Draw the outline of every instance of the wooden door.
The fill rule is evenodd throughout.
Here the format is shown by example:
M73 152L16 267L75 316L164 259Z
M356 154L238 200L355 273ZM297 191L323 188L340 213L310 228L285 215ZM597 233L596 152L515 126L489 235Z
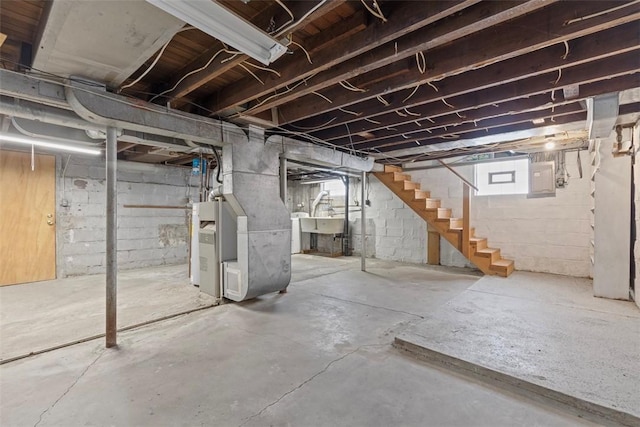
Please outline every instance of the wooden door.
M56 277L55 236L55 157L50 155L35 155L33 172L30 153L0 150L0 286L29 282L54 279Z

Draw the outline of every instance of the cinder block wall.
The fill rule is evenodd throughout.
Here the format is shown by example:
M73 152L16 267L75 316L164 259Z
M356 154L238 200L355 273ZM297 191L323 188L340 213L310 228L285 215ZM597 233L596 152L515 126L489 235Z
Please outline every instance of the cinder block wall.
M524 195L494 196L471 196L471 225L476 228L476 236L488 237L490 246L501 248L504 257L516 259L516 269L584 277L589 276L590 270L589 246L590 236L589 211L590 207L589 190L590 165L586 153L581 156L583 178L579 179L576 152L566 154L566 164L571 177L568 187L557 190L557 197L529 199ZM370 199L373 205L367 210L367 218L371 218L375 224L375 235L368 236L369 245L375 244L375 256L383 259L421 263L426 262L426 224L375 178L371 177ZM409 172L413 180L421 183L423 189L431 191L432 197L441 199L443 207L453 208L453 216L462 216L462 183L455 175L443 168ZM441 264L451 266L469 266L467 260L441 238ZM469 180L473 180L473 166L463 166L455 169ZM358 249L358 240L354 240L355 246Z
M189 200L197 200L199 177L192 177L188 168L183 168L118 161L118 266L120 270L160 265L186 263L188 254L188 224L190 211L174 209L149 209L123 208L124 204L186 206ZM57 190L57 277L61 277L101 273L105 272L105 257L106 251L105 230L106 197L104 160L77 156L57 156Z
M426 223L376 178L371 175L370 179L369 192L370 207L365 207L367 221L366 228L366 256L373 256L382 259L413 263L426 263L426 238L427 232ZM353 237L352 241L354 253L361 254L361 232L360 213L357 213L358 217L350 224Z

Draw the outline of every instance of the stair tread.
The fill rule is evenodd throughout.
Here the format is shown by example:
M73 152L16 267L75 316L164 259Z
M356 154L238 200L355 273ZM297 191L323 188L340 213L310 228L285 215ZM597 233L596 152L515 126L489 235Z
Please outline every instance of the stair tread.
M502 259L495 261L491 263L491 266L497 266L506 267L511 266L514 262L513 260L507 259L502 258Z
M389 164L385 164L387 165L384 165L384 171L387 172L402 172L402 168L398 166Z
M470 242L478 242L482 241L487 240L487 238L481 237L471 237L469 238Z
M485 253L493 253L498 251L501 249L495 248L485 248L478 250L478 252Z

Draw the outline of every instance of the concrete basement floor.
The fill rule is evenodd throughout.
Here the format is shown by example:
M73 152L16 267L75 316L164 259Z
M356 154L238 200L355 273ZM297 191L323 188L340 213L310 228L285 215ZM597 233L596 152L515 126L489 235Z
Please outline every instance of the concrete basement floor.
M0 357L2 361L102 334L105 330L105 274L37 282L0 287ZM124 271L118 276L118 327L122 328L213 304L214 298L208 296L189 284L187 265L176 265Z
M396 346L434 363L463 372L472 371L478 376L515 386L571 405L583 407L629 425L640 425L640 311L633 302L617 301L593 297L591 280L562 276L515 271L507 280L487 275L415 324L401 332L396 338Z
M359 259L331 259L302 255L294 257L294 278L287 294L270 294L242 304L226 304L119 333L120 349L104 349L102 340L91 341L0 365L0 424L4 426L41 425L199 425L234 426L292 425L362 426L415 425L505 426L522 425L595 425L557 407L548 406L421 362L391 347L394 338L472 287L478 277L388 262L370 261L368 273L359 272Z

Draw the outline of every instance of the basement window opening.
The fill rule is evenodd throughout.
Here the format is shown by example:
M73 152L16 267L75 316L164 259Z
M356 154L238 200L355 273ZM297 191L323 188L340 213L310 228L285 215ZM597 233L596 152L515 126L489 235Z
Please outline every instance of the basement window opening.
M475 174L475 184L478 189L474 194L478 196L501 195L507 195L528 194L529 186L529 159L518 159L516 160L495 162L481 163L476 164L474 168Z

